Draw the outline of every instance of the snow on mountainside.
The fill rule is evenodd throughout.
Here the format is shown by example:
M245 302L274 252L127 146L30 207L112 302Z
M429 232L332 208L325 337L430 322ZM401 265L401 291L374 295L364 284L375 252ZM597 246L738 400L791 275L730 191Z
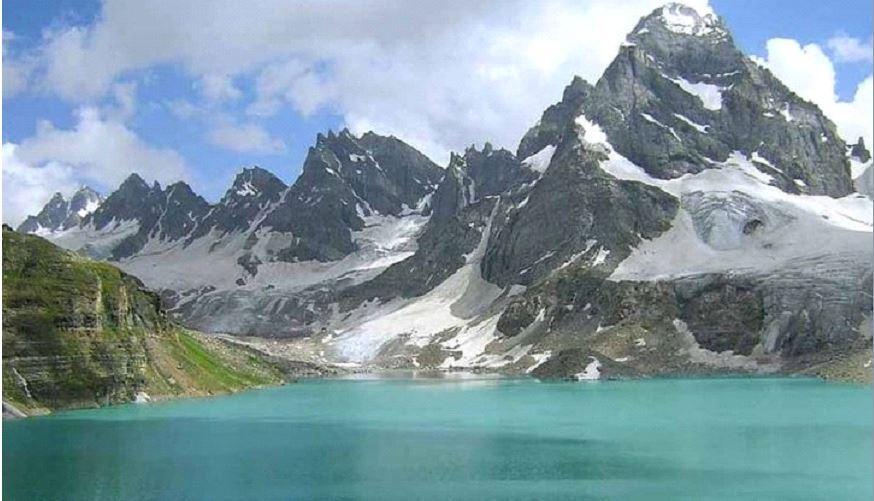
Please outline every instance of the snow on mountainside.
M735 47L729 30L716 15L672 3L641 19L595 86L577 77L521 140L516 153L486 145L453 155L444 170L399 139L368 133L358 138L347 131L319 136L309 151L300 177L290 187L263 169L244 169L219 203L210 206L182 183L163 189L132 178L74 226L47 233L60 245L112 260L160 292L176 318L205 331L276 337L298 337L323 359L397 367L488 367L541 375L587 378L707 370L818 370L870 347L872 234L871 157L862 141L848 147L818 107L801 99Z

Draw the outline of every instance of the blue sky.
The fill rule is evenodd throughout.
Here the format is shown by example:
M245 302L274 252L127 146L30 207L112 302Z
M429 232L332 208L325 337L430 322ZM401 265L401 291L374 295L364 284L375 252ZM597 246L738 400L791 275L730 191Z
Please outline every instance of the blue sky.
M241 166L259 164L292 183L317 132L348 126L357 134L369 129L402 137L442 163L450 150L488 140L511 149L545 106L558 99L562 88L576 73L593 82L610 60L628 28L660 2L651 0L608 1L500 2L369 2L349 3L264 1L264 9L241 10L236 1L140 2L77 0L3 0L4 64L3 137L5 221L15 221L42 204L53 190L69 191L81 183L107 192L132 170L165 183L183 177L210 201L217 201ZM830 112L833 103L836 124L858 110L850 107L860 84L873 73L870 53L872 14L870 0L843 0L839 8L820 0L710 0L710 6L726 20L742 50L765 61L790 87ZM846 131L868 133L864 125L847 119ZM834 78L809 78L827 72L830 65ZM768 45L775 38L798 42Z

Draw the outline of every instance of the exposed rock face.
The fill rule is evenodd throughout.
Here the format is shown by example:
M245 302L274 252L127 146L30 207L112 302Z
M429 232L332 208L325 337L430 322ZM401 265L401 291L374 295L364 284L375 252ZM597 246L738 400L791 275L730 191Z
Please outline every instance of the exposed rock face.
M605 175L597 165L604 157L600 151L586 149L575 135L566 135L566 139L560 143L545 175L533 188L523 203L511 207L490 241L482 268L485 279L503 286L514 283L527 285L537 281L563 265L584 262L596 265L621 258L643 238L652 238L668 228L677 208L677 200L657 189L638 183L619 180Z
M295 237L288 246L278 251L277 258L284 261L331 261L339 259L357 250L351 232L363 230L366 216L378 215L398 216L417 207L434 188L439 177L440 169L418 152L397 139L368 134L358 140L345 129L339 134L319 135L315 147L310 149L300 176L281 201L260 224L260 228L291 234Z
M18 227L18 231L28 233L47 233L55 231L64 230L75 227L101 204L102 200L98 193L86 186L77 190L68 202L60 193L55 193L37 216L30 216Z
M136 225L136 231L125 236L111 247L110 256L115 260L129 257L141 251L150 240L166 241L180 239L194 229L197 221L207 213L209 207L205 200L196 194L182 181L162 189L157 182L150 187L137 174L132 174L117 190L111 194L89 218L83 220L82 225L91 227L98 232L107 230L125 221Z
M60 408L85 407L186 394L202 394L231 391L254 385L280 381L278 370L253 355L229 346L221 347L195 333L181 331L168 320L155 294L145 290L141 282L108 264L92 262L63 250L36 236L24 235L3 228L3 400L19 410L38 412Z
M243 169L235 178L231 186L218 203L204 212L204 216L197 219L195 230L184 235L188 243L205 236L213 232L216 237L220 238L232 233L248 232L266 209L277 202L287 187L283 182L271 173L258 167Z

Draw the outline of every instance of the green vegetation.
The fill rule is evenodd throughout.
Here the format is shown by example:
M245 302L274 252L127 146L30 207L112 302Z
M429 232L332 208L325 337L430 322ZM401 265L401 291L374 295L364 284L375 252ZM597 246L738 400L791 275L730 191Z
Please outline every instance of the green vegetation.
M170 321L161 308L159 298L135 278L106 263L94 262L59 248L39 237L22 234L3 228L3 398L24 411L41 412L61 408L85 407L132 401L140 391L154 398L188 395L204 395L236 391L254 386L281 382L279 370L252 351L197 333L183 330Z

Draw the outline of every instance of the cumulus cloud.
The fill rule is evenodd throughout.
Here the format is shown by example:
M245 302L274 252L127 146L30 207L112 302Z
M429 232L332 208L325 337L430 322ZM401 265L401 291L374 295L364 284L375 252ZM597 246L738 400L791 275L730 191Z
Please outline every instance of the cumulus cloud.
M827 45L834 55L836 61L849 63L860 62L871 63L874 59L874 47L872 47L872 37L866 43L857 38L849 36L843 33L839 33L827 41Z
M285 145L280 139L274 138L260 126L250 123L240 125L227 123L219 126L209 133L209 138L212 143L220 147L233 151L246 153L267 154L279 153L285 150Z
M134 85L120 84L113 89L116 103L101 110L87 106L79 108L76 115L76 123L71 129L61 129L46 121L39 122L36 134L18 143L4 143L2 147L3 175L3 221L17 225L25 216L38 212L55 191L69 195L80 185L85 184L104 191L113 189L132 173L136 172L149 181L154 180L166 183L189 179L189 171L183 158L173 150L157 148L149 145L119 120L132 113Z
M326 108L341 115L356 133L369 128L403 137L435 156L445 159L448 149L460 149L472 141L491 141L511 148L575 74L594 81L617 53L618 46L639 18L662 4L664 0L544 0L498 0L484 1L376 0L338 4L316 0L263 0L249 3L243 16L237 0L145 1L106 0L93 25L60 28L48 33L39 54L39 82L58 95L77 102L103 95L120 75L159 64L179 64L200 82L198 87L206 99L240 99L233 81L239 77L255 79L256 98L246 106L250 116L270 115L286 105L305 115ZM707 0L690 0L697 8L707 8Z
M39 122L36 134L20 142L14 150L17 159L34 168L43 168L54 163L69 166L76 178L100 188L114 188L130 174L135 171L148 180L156 180L166 183L188 178L188 169L182 157L173 150L151 147L121 122L103 117L98 109L84 106L77 111L77 123L71 129L61 129L48 122Z
M74 169L70 166L61 164L57 162L49 162L42 166L36 167L25 162L17 155L18 145L11 143L3 143L2 148L2 166L3 194L2 198L3 222L16 226L22 222L28 215L37 214L55 192L60 192L66 195L70 194L78 187L74 177Z
M767 67L792 90L802 97L818 105L828 117L834 121L841 136L848 142L855 142L858 137L864 137L866 144L874 144L872 140L872 130L874 123L874 90L871 75L858 85L852 101L840 101L835 91L835 70L832 62L819 45L815 44L801 45L796 39L770 39L766 44L767 58L757 60Z

